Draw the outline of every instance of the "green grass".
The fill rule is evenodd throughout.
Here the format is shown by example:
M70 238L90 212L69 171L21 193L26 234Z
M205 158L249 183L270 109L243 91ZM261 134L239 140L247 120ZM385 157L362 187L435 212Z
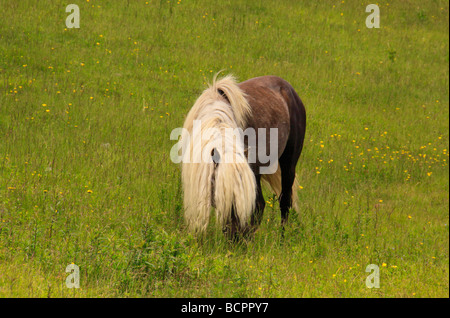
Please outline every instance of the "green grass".
M366 4L359 1L279 2L249 1L100 1L80 1L80 29L65 29L66 3L59 1L0 1L0 297L448 297L449 293L449 52L448 1L380 2L381 29L365 28ZM212 76L222 69L242 80L266 74L278 75L292 83L307 107L307 131L304 148L298 167L300 211L292 212L284 241L280 239L280 218L277 200L266 190L266 208L262 225L252 240L236 246L230 245L219 231L212 229L201 243L184 228L179 166L172 163L168 154L175 141L168 139L172 129L182 126L185 115ZM65 288L66 266L75 262L80 268L80 289ZM380 266L380 288L367 289L365 267L371 263Z

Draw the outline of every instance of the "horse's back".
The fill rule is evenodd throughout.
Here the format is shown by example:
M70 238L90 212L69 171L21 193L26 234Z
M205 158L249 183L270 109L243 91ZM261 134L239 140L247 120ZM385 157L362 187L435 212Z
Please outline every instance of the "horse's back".
M272 75L269 75L265 76L255 77L242 82L239 84L240 88L244 90L248 90L256 87L260 87L269 88L275 91L279 90L282 87L286 87L291 86L287 81L277 76Z
M304 106L298 95L290 83L277 76L269 75L265 76L255 77L240 83L239 87L247 94L247 98L255 116L259 114L269 115L271 114L281 116L278 120L286 120L293 116L298 116L299 122L304 122L306 118L306 114Z
M240 83L239 86L247 95L247 99L252 110L252 116L247 125L255 129L262 128L278 128L278 152L281 157L287 143L291 143L303 145L306 121L306 112L303 104L296 92L289 82L277 76L262 76L249 79Z

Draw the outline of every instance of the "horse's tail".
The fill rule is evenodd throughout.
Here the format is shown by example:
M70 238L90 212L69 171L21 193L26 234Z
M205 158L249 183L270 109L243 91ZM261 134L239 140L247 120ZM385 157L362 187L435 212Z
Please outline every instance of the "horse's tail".
M281 176L281 172L280 165L278 165L278 167L277 171L273 174L265 174L261 176L261 180L262 180L269 184L272 189L277 196L280 197L282 189ZM292 188L291 196L292 208L296 211L298 212L298 193L299 185L298 181L297 174L296 174Z
M182 170L182 177L184 192L185 217L189 228L197 232L203 232L208 225L211 207L214 206L219 225L226 226L230 224L233 212L239 226L245 228L249 222L256 202L256 179L246 159L242 140L226 133L226 129L245 129L250 112L250 108L244 94L240 89L232 76L226 76L218 81L215 76L213 83L197 100L187 117L184 127L191 133L193 120L199 120L202 124L201 129L216 128L215 132L206 140L201 141L202 149L199 153L191 144L191 156L196 157L208 155L215 161L195 163L183 163Z

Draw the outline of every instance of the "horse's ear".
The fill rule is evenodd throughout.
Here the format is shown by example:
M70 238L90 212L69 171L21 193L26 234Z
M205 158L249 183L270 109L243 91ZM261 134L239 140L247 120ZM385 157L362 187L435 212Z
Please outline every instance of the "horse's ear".
M230 102L227 96L223 90L219 89L218 88L218 93L227 100L228 103L230 103Z

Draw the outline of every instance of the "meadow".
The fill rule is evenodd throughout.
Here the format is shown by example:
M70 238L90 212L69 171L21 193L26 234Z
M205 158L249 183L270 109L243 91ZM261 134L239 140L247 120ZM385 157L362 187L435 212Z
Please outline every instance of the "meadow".
M449 297L449 1L380 1L380 28L366 28L366 6L371 2L351 1L219 1L184 0L112 1L88 0L74 2L80 8L80 28L66 28L66 7L71 1L0 1L0 297L436 297ZM283 241L280 236L280 215L276 197L265 188L266 208L261 226L252 239L233 246L212 225L203 241L188 233L184 225L180 166L170 161L169 152L176 141L169 139L171 130L182 125L189 108L219 70L233 74L241 81L260 75L277 75L289 81L303 100L308 115L304 149L297 167L299 211L292 211ZM80 288L66 288L66 268L70 263L80 267ZM380 266L380 288L367 288L368 264Z

